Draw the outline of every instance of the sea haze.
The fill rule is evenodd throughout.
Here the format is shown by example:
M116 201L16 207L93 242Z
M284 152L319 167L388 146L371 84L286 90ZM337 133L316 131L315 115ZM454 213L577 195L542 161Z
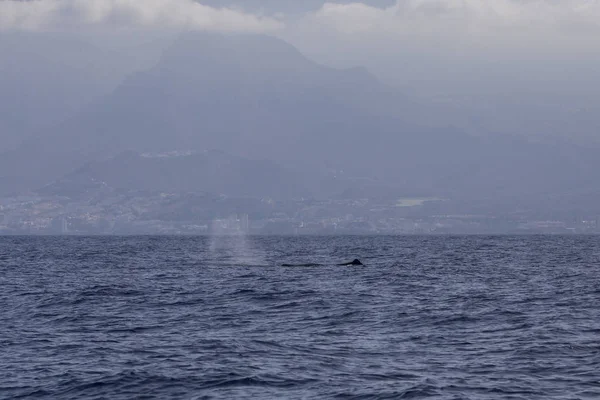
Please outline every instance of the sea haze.
M0 348L0 397L52 399L207 398L316 398L555 399L600 399L600 269L600 241L594 236L312 237L252 237L239 235L203 237L5 237L0 239ZM281 263L321 263L316 268L283 268ZM365 267L339 267L333 265L360 257Z
M356 233L360 234L445 233L600 232L600 187L598 179L600 145L594 140L574 140L576 129L563 129L563 135L553 137L546 128L557 126L551 119L523 134L524 125L514 131L453 98L443 99L390 84L357 63L335 67L318 62L284 39L269 34L188 30L148 36L148 43L130 38L117 47L113 36L27 33L10 32L0 37L0 97L0 189L0 234L162 234L166 233L205 234L214 220L249 214L251 233ZM598 133L594 122L563 108L547 114ZM517 116L531 112L516 105L492 108L501 118L519 126ZM592 112L595 102L582 97L574 103L559 95L547 99ZM468 102L496 104L473 95ZM513 98L525 98L516 91ZM507 100L499 95L494 101Z

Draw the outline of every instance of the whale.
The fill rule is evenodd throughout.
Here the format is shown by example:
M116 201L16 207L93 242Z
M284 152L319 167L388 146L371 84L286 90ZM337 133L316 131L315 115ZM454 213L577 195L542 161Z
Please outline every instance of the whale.
M347 263L339 264L337 265L340 266L362 266L364 265L359 259L355 259L352 261Z
M323 264L313 263L306 263L304 264L282 264L282 267L315 267L324 266ZM361 260L355 259L353 261L345 263L339 264L335 264L338 266L361 266L365 265L360 261Z

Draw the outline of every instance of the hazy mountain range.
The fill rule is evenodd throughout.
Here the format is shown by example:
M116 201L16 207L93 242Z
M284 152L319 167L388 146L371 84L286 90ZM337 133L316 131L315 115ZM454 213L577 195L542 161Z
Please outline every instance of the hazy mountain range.
M144 154L127 151L102 161L91 162L41 189L42 193L61 195L68 190L75 193L86 191L92 181L98 186L104 185L115 189L141 191L161 191L167 193L203 192L220 194L225 193L233 197L276 198L286 199L307 195L307 188L295 173L271 161L265 160L250 160L232 156L220 151L214 151L199 153L184 153Z
M114 75L97 77L91 67L106 58L102 51L91 51L89 65L73 70L31 56L31 73L1 64L10 74L0 79L2 104L19 103L1 119L3 132L29 132L28 138L17 146L15 136L0 157L0 193L10 193L37 189L75 177L98 180L117 187L171 191L212 192L236 196L289 198L305 196L326 197L347 194L425 195L462 201L513 204L576 196L594 205L600 188L595 176L600 167L598 148L560 142L534 142L522 137L503 135L474 135L457 126L449 126L435 115L440 108L384 85L362 68L336 69L319 65L282 40L260 35L225 35L193 32L180 35L167 47L153 67L130 73L135 63L123 61ZM26 79L43 66L45 73L59 77L42 83ZM149 157L142 154L174 151L190 152L178 157ZM127 75L120 82L119 73Z

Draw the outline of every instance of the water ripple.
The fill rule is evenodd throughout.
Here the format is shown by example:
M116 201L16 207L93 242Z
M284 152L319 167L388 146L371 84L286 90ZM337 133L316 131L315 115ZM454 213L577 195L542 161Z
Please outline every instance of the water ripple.
M89 399L337 398L346 399L600 399L600 288L600 240L596 237L456 237L208 238L194 237L60 238L0 238L0 398ZM365 262L365 267L333 267L337 263L358 258ZM282 263L319 263L324 267L280 268Z

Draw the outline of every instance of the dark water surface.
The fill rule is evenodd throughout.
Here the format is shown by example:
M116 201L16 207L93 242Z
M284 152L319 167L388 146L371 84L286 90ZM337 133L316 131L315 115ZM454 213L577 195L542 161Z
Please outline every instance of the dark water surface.
M600 399L600 237L481 237L337 237L333 238L155 237L104 238L0 238L0 398L93 399L313 398L500 399ZM326 263L316 268L283 268L280 263ZM361 258L365 267L337 267L330 264Z

